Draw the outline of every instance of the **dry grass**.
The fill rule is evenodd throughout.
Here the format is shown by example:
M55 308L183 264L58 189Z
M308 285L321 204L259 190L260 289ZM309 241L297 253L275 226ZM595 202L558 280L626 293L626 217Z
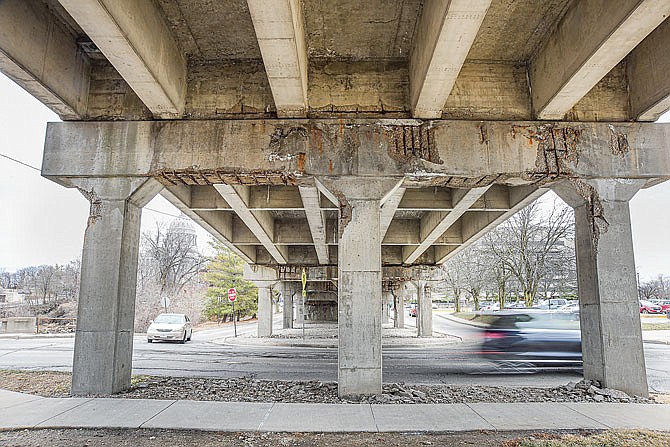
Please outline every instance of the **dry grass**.
M525 437L503 442L502 447L665 447L670 446L670 433L638 430L609 430L597 434L583 435L567 434L563 435L540 433Z

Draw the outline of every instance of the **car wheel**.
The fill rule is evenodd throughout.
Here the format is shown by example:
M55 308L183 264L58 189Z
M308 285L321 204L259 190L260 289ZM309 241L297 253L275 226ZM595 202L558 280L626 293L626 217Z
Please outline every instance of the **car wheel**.
M182 338L179 342L180 344L184 344L186 341L187 336L186 335L186 330L185 330Z
M641 312L641 313L646 314L648 314L648 311L645 309L644 308Z
M149 343L152 343L154 341L151 339L147 339L148 344Z
M187 341L191 341L192 335L192 330L189 334Z

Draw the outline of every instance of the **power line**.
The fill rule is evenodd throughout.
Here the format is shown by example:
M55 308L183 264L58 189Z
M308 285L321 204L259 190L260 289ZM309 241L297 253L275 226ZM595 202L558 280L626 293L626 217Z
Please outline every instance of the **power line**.
M35 170L39 172L41 172L42 171L38 168L29 164L13 158L7 155L0 153L0 156L27 167Z
M42 171L38 168L29 164L16 159L4 154L0 153L0 156L14 162L27 167L35 170L40 172ZM180 215L175 215L165 212L154 209L148 207L144 207L143 209L149 211L160 214L179 219L184 219L188 220L188 218Z

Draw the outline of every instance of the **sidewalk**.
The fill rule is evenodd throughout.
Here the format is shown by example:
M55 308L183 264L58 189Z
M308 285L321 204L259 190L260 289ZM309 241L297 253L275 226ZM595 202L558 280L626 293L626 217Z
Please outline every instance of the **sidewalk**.
M0 390L0 430L34 428L141 428L184 429L233 432L242 431L277 432L422 432L429 433L483 430L513 431L520 430L559 430L629 428L670 431L670 405L589 403L442 404L428 405L310 404L219 402L101 398L47 398Z

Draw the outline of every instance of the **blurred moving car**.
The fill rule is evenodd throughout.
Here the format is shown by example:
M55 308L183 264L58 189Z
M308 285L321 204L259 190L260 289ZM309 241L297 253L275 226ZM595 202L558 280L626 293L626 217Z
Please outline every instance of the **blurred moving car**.
M661 306L655 304L649 301L645 300L641 300L639 301L640 309L640 313L645 314L659 314L663 313L662 310Z
M151 344L154 340L175 341L182 343L191 340L192 334L192 325L190 319L185 314L167 313L159 314L151 323L147 331L147 342Z
M579 327L579 315L575 313L533 311L503 311L497 313L484 333L484 340L481 347L481 355L485 358L494 362L502 368L518 370L535 370L539 368L568 369L582 368L581 333Z
M661 311L664 313L670 313L670 300L658 300L653 303L661 307Z

